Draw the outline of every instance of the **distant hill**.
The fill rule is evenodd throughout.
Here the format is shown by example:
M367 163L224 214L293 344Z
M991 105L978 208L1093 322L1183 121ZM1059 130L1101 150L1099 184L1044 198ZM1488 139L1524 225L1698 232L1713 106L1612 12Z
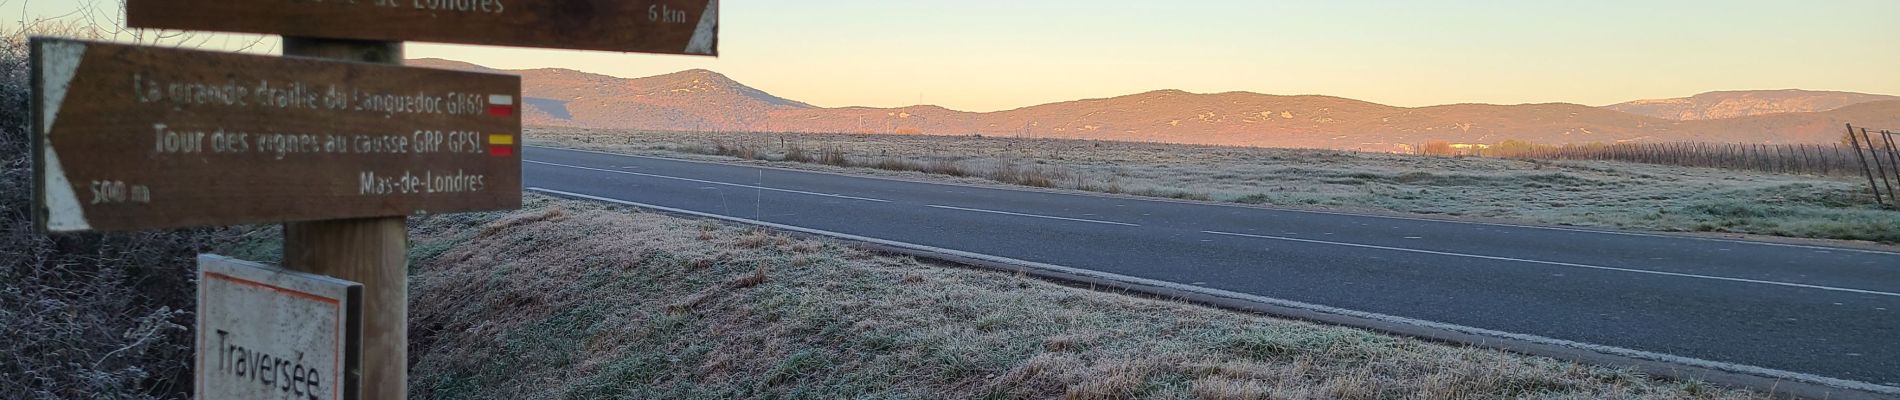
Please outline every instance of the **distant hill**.
M692 70L650 77L629 79L565 69L541 69L498 71L463 62L437 59L408 60L407 65L449 69L520 74L524 81L524 122L528 125L679 130L744 130L763 121L769 113L779 110L814 108L807 104L778 97L736 82L721 74L705 70Z
M913 130L933 134L970 134L1260 146L1338 148L1388 151L1436 139L1487 144L1510 138L1550 142L1610 142L1640 136L1633 127L1666 125L1670 122L1572 104L1548 104L1511 106L1455 105L1418 108L1403 108L1329 96L1285 96L1240 92L1201 94L1167 90L1109 98L1063 102L990 113L967 113L930 106L890 109L856 108L788 110L772 113L772 126L812 132L896 132Z
M1683 126L1723 138L1727 141L1759 143L1815 143L1826 144L1839 143L1845 131L1844 125L1849 123L1862 127L1893 130L1900 127L1900 100L1882 101L1856 104L1824 112L1797 112L1759 115L1754 116L1685 122Z
M1744 117L1680 120L1603 107L1561 103L1509 105L1463 104L1422 107L1398 107L1336 97L1312 95L1288 96L1241 92L1201 94L1168 89L1108 98L1060 102L1004 111L976 113L925 105L894 108L849 107L825 108L775 96L711 71L694 70L643 78L620 78L565 69L501 70L524 77L525 123L540 126L689 131L744 131L1019 136L1282 147L1305 147L1392 151L1428 141L1441 140L1463 143L1493 143L1508 139L1550 143L1705 141L1768 143L1833 143L1846 122L1878 127L1900 127L1900 98L1835 107L1818 100L1785 100L1780 107L1795 111L1767 114L1763 105ZM410 60L410 65L495 72L472 64L436 59Z
M1771 114L1806 112L1825 112L1853 105L1874 102L1900 100L1900 96L1893 96L1846 92L1788 89L1784 90L1722 91L1704 93L1684 98L1638 100L1604 107L1608 109L1635 114L1673 120L1704 120L1755 116Z

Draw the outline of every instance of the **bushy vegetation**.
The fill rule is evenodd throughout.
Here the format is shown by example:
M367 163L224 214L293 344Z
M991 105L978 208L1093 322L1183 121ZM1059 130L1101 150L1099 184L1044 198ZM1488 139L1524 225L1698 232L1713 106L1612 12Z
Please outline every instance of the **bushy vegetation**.
M227 231L206 229L133 233L43 235L34 230L32 220L32 174L27 127L29 90L26 42L16 34L5 40L0 49L0 397L16 399L164 399L189 397L191 388L192 332L194 303L194 255L228 239Z

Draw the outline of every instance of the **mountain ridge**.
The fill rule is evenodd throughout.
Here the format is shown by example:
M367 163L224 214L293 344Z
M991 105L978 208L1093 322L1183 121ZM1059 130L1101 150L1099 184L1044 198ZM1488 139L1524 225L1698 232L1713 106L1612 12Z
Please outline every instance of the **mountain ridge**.
M418 58L409 65L522 75L524 82L524 124L540 126L675 131L752 131L873 134L878 133L1017 136L1281 147L1309 147L1401 152L1423 142L1494 143L1508 139L1548 143L1696 141L1768 143L1833 143L1843 123L1900 128L1900 97L1844 92L1798 91L1799 104L1787 107L1730 107L1723 110L1827 109L1823 111L1770 112L1724 118L1670 119L1617 109L1618 105L1595 107L1572 103L1493 104L1471 103L1402 107L1328 95L1279 95L1240 91L1200 94L1170 88L1117 96L1040 104L1002 111L968 112L928 104L899 107L820 107L773 95L710 70L696 69L640 78L621 78L561 68L499 70L457 61ZM1813 100L1813 93L1842 93L1867 101ZM1655 99L1672 105L1688 100ZM1748 90L1710 93L1755 93ZM1752 98L1776 98L1773 93Z
M1705 92L1687 97L1658 99L1642 99L1604 106L1608 109L1666 119L1683 120L1709 120L1785 113L1830 111L1853 105L1881 101L1900 100L1899 96L1837 91L1824 91L1793 89L1777 89L1773 90L1733 90Z

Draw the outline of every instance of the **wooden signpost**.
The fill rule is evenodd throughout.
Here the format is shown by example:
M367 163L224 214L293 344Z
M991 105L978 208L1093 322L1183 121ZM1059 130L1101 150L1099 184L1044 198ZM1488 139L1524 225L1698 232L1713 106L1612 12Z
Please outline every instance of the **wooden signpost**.
M519 208L521 188L519 158L520 115L515 110L521 82L517 76L46 39L33 42L38 93L34 101L38 162L43 173L40 220L48 231L123 230L403 215Z
M277 398L335 400L357 399L357 376L348 372L360 368L361 358L361 284L317 275L296 273L261 264L210 255L199 256L196 358L194 367L199 376L194 389L200 399L256 399Z
M202 258L200 311L197 392L200 398L403 399L407 392L407 215L519 208L521 196L520 80L513 76L401 67L404 40L673 54L717 55L717 0L265 0L242 2L199 0L127 0L128 27L284 34L282 58L39 38L33 40L33 134L36 165L35 224L43 231L56 233L284 222L284 270L209 255ZM311 347L340 341L345 349L336 353Z
M415 41L672 54L717 55L717 0L262 0L240 1L208 0L134 0L126 3L128 27L235 32L375 41Z

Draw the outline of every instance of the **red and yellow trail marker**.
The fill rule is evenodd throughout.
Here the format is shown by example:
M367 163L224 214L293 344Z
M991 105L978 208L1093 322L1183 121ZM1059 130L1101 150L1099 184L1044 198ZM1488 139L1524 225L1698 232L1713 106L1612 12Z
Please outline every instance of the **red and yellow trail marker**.
M513 134L507 134L488 134L489 155L497 157L513 156L514 152L515 138Z

